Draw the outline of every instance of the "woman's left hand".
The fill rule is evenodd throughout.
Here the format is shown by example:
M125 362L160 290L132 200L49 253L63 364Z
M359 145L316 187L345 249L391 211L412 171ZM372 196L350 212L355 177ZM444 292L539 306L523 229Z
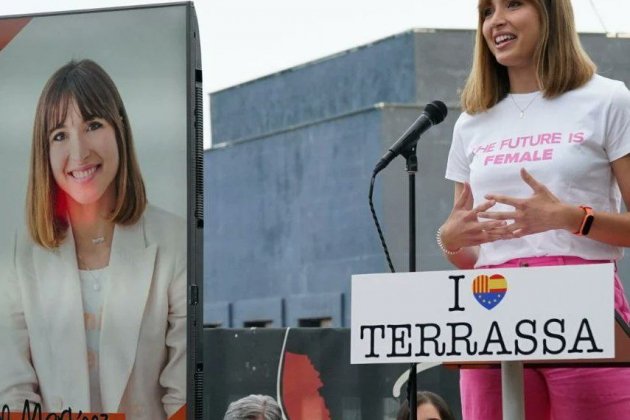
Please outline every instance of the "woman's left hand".
M513 223L507 226L507 230L516 238L545 231L562 228L562 224L560 215L565 206L555 195L551 193L547 187L535 179L523 167L520 174L523 180L530 186L533 191L533 195L528 198L518 198L497 194L487 194L484 198L514 207L514 211L505 211L495 212L491 211L479 212L478 217L496 220L513 220Z

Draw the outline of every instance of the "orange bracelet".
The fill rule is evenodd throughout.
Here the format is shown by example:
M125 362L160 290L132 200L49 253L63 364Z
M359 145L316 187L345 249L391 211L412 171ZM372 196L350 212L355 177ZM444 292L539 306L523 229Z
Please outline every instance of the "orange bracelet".
M580 207L584 212L584 216L580 228L574 234L581 236L587 236L594 220L594 216L592 208L588 206L581 205Z

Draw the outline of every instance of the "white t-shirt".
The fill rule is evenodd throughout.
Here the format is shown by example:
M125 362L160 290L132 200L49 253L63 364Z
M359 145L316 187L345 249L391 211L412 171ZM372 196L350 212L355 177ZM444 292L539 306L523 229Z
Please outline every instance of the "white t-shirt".
M90 390L90 411L94 413L98 413L102 412L102 406L100 382L100 338L102 323L102 314L104 299L104 290L109 281L107 266L106 268L91 270L79 270L79 275L81 282L81 289L83 305L86 336Z
M609 163L630 153L630 93L622 82L595 75L587 84L553 99L544 99L540 92L508 96L487 111L476 115L462 113L455 125L445 178L458 182L468 181L471 185L475 206L484 201L485 194L493 193L523 198L532 196L532 189L520 178L520 168L524 167L562 201L569 204L590 206L597 211L619 213L621 208L621 195ZM545 256L577 256L585 259L600 260L620 259L623 249L572 234L564 230L553 230L516 239L498 241L481 245L477 266L499 264L514 258ZM496 204L491 211L514 210L508 205ZM520 109L525 109L524 117L520 118Z

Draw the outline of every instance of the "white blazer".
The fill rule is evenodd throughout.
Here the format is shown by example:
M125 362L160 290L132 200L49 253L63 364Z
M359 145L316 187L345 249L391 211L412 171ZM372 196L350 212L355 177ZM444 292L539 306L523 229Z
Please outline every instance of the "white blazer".
M186 402L186 323L187 293L186 226L184 220L149 205L140 221L132 226L115 226L109 266L109 284L104 291L99 365L102 406L105 412L125 412L128 420L156 420L168 418ZM7 404L21 412L25 399L40 403L43 411L59 412L70 407L73 412L90 412L90 396L86 339L81 292L73 235L69 233L59 248L53 251L47 250L26 239L16 239L7 261L0 266L0 406Z

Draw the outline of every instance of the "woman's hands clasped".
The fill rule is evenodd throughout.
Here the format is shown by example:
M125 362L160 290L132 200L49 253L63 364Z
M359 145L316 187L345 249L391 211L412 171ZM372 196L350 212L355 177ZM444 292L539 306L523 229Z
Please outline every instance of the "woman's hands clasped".
M462 190L455 203L450 215L440 229L442 242L445 248L453 251L461 248L473 246L504 239L511 239L555 229L569 229L570 221L565 217L567 208L573 208L563 203L543 184L534 179L523 167L520 174L523 181L532 189L533 193L529 198L519 198L497 194L486 194L486 201L473 208L473 198L471 188L467 182L463 184ZM505 204L514 208L514 211L488 211L497 203Z
M543 184L539 182L528 172L523 167L520 172L521 178L533 191L532 197L524 198L518 198L496 194L486 194L485 199L508 205L515 209L511 211L504 211L498 212L486 211L490 208L485 209L478 213L478 217L486 219L512 221L505 229L505 236L516 238L555 229L567 228L565 218L567 207L572 207L564 204Z
M442 243L446 249L454 251L462 248L479 245L483 243L492 242L499 239L505 239L509 235L510 239L512 236L507 229L507 224L503 219L482 221L479 220L479 215L494 206L496 202L494 199L490 199L479 205L473 208L474 201L470 185L468 183L464 183L460 194L456 200L449 216L440 229Z

